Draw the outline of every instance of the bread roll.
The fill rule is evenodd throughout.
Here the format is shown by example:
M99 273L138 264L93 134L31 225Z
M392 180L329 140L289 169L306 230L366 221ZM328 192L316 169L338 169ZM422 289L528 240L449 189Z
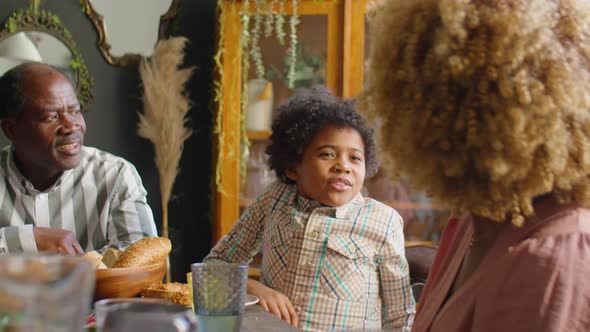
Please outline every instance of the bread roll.
M99 253L96 251L91 251L82 256L82 258L83 258L89 262L94 269L98 268L102 261L103 256Z
M150 265L159 263L168 256L171 250L171 243L169 239L162 237L157 237L153 238L145 238L136 242L126 249L120 256L113 267L115 268L128 267L136 267Z
M104 255L103 256L102 261L107 268L109 268L113 267L120 256L120 255L122 251L114 249L115 248L108 248Z
M150 285L146 288L141 291L141 296L151 298L159 298L168 300L174 303L189 306L192 304L192 295L188 284L183 284L175 282L162 284L161 282L157 282Z

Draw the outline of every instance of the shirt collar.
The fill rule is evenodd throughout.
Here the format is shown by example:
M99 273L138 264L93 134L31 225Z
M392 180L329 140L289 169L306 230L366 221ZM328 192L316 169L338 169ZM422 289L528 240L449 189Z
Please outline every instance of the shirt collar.
M352 199L352 200L345 204L337 207L331 207L323 206L318 202L314 200L306 198L298 194L296 196L294 202L295 206L298 211L307 212L311 212L318 208L322 208L327 215L340 219L350 219L353 215L364 203L364 199L360 192Z
M32 195L36 195L43 192L36 189L33 185L20 171L16 165L14 161L14 147L12 144L8 153L6 169L7 169L9 178L11 179L14 184L18 184L21 189L26 193ZM73 170L70 169L63 172L62 174L51 187L44 191L45 193L53 191L59 187L64 179L71 174Z
M351 219L356 212L364 203L364 199L360 191L353 199L346 204L336 208L336 218L343 219Z
M298 211L306 212L310 212L322 206L320 203L314 200L306 198L298 194L296 194L294 202L295 206Z

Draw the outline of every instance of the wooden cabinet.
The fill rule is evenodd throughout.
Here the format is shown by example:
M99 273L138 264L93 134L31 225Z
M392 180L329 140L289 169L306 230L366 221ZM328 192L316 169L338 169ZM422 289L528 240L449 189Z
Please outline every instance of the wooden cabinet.
M223 73L220 77L220 86L223 97L219 99L217 135L219 144L216 148L221 157L215 158L218 179L215 194L213 243L228 233L240 214L240 207L248 204L253 197L244 198L240 195L243 184L240 180L240 154L243 150L242 141L242 113L241 98L243 83L255 76L252 64L248 73L242 74L241 20L240 13L244 8L244 2L237 0L225 0L223 13L223 37L220 42L224 50L219 59ZM366 38L367 20L367 8L374 0L299 0L297 10L300 20L298 28L298 40L304 51L306 46L312 57L321 57L324 61L320 77L325 85L336 95L346 98L355 97L363 88L364 65L369 42ZM264 62L267 68L276 68L282 64L286 46L277 45L276 39L268 40L261 37L259 44L261 48ZM285 84L275 76L273 80L274 94L274 107L291 93ZM393 206L412 210L431 209L429 203L414 202L409 199L403 202L392 201L387 203ZM260 144L270 136L270 130L248 131L247 136L255 144ZM280 0L284 3L286 13L292 13L291 1ZM250 0L250 11L254 10L254 1ZM288 37L288 23L285 28Z

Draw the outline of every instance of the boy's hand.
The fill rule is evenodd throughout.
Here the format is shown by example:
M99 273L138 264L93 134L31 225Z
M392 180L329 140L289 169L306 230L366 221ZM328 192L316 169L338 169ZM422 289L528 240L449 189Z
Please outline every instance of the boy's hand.
M298 326L298 319L294 308L288 297L281 293L271 288L267 287L252 279L248 279L247 284L247 292L254 295L259 298L259 305L263 307L267 311L296 327Z

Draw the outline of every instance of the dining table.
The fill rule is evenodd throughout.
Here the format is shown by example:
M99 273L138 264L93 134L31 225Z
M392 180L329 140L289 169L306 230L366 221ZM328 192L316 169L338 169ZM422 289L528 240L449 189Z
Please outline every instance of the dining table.
M301 331L270 313L266 311L259 305L251 305L246 307L242 319L242 323L240 332L278 332ZM339 330L335 330L335 332L393 332L397 330L386 328L379 329L359 329ZM96 326L94 324L86 327L85 332L96 332Z
M299 331L298 329L268 312L258 305L251 305L246 307L243 315L242 322L241 332L279 332Z
M248 305L244 311L240 332L264 332L268 331L277 332L301 331L270 313L266 311L259 305ZM91 314L89 318L92 323L88 324L84 330L84 332L97 332L96 326L94 323L94 314Z
M240 332L278 332L301 331L286 322L266 311L259 305L246 306L242 320L242 324ZM354 329L334 330L334 332L391 332L398 331L398 329L388 328L366 329L358 328L360 329Z

